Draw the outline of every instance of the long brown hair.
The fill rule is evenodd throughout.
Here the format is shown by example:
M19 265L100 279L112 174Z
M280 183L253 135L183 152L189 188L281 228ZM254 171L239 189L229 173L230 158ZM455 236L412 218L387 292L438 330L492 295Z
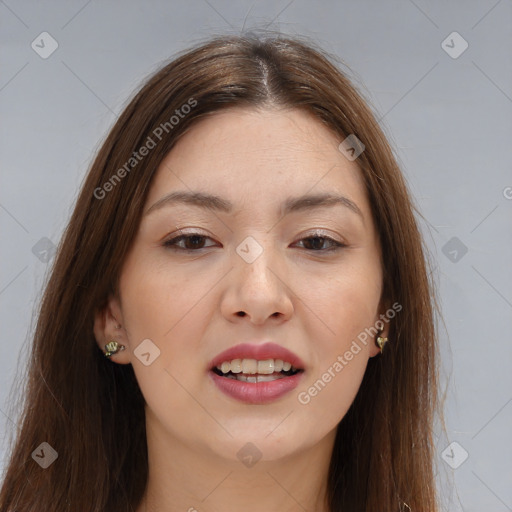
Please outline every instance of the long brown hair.
M415 512L437 511L433 463L432 425L437 405L435 304L422 240L415 218L415 210L393 152L368 105L329 55L304 38L269 36L217 36L177 56L150 77L126 107L103 143L84 181L70 221L59 246L41 304L30 355L20 422L0 493L0 512L62 511L124 512L136 509L141 500L148 476L144 402L131 365L112 364L99 350L93 335L94 313L116 289L121 266L135 236L150 183L159 163L188 129L202 117L235 105L261 108L271 104L310 111L342 140L353 133L366 147L357 159L366 187L382 249L385 301L402 305L402 310L390 324L389 341L381 356L371 358L355 401L339 425L329 471L328 496L331 512L395 512L409 509ZM58 452L58 460L43 470L31 455L43 441ZM142 158L134 157L150 138L157 144ZM171 119L180 110L179 123Z

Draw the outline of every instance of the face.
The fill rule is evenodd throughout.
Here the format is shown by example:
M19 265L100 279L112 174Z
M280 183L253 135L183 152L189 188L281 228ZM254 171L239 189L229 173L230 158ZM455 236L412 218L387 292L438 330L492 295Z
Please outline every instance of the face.
M148 426L187 449L237 462L237 452L251 441L265 460L273 460L305 450L334 435L335 429L356 396L369 358L379 353L371 336L361 334L379 322L382 276L379 242L357 161L350 161L337 149L341 141L313 116L298 110L255 110L235 108L218 113L194 125L163 160L152 182L138 232L121 272L118 298L111 297L106 311L96 319L95 332L101 348L112 336L127 347L112 357L112 363L132 364L145 401ZM295 367L284 376L279 359ZM241 344L246 346L229 353L221 353ZM327 202L326 195L337 197Z

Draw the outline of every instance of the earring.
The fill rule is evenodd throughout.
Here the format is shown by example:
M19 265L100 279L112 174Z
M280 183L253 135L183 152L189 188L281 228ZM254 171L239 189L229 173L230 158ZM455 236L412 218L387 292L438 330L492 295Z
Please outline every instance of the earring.
M125 346L121 344L114 340L111 341L105 345L105 357L109 358L114 354L120 351L121 351L125 350Z
M380 331L379 334L375 340L375 343L378 348L379 348L381 353L382 353L383 350L385 345L388 341L388 339L389 338L380 336L380 335L382 331Z

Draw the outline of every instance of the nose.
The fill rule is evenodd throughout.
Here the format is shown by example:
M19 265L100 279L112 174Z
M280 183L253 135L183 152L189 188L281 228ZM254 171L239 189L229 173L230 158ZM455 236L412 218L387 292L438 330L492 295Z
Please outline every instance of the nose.
M258 325L263 324L270 318L277 323L283 322L289 319L293 313L292 292L288 284L283 266L278 266L276 258L270 259L270 249L265 249L261 255L251 263L247 263L235 253L234 258L234 267L228 276L228 287L223 297L221 305L221 311L224 317L233 322L241 321L241 318L245 318L252 323Z

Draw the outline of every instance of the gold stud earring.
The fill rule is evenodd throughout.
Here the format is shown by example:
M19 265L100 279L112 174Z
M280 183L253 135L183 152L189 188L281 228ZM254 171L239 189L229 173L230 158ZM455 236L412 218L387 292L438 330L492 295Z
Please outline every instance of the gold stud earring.
M105 357L109 358L114 354L120 351L121 351L125 350L125 346L121 344L114 340L111 341L105 345Z
M388 339L389 338L380 336L380 332L375 341L376 345L380 350L381 354L383 350L385 345L388 341Z

